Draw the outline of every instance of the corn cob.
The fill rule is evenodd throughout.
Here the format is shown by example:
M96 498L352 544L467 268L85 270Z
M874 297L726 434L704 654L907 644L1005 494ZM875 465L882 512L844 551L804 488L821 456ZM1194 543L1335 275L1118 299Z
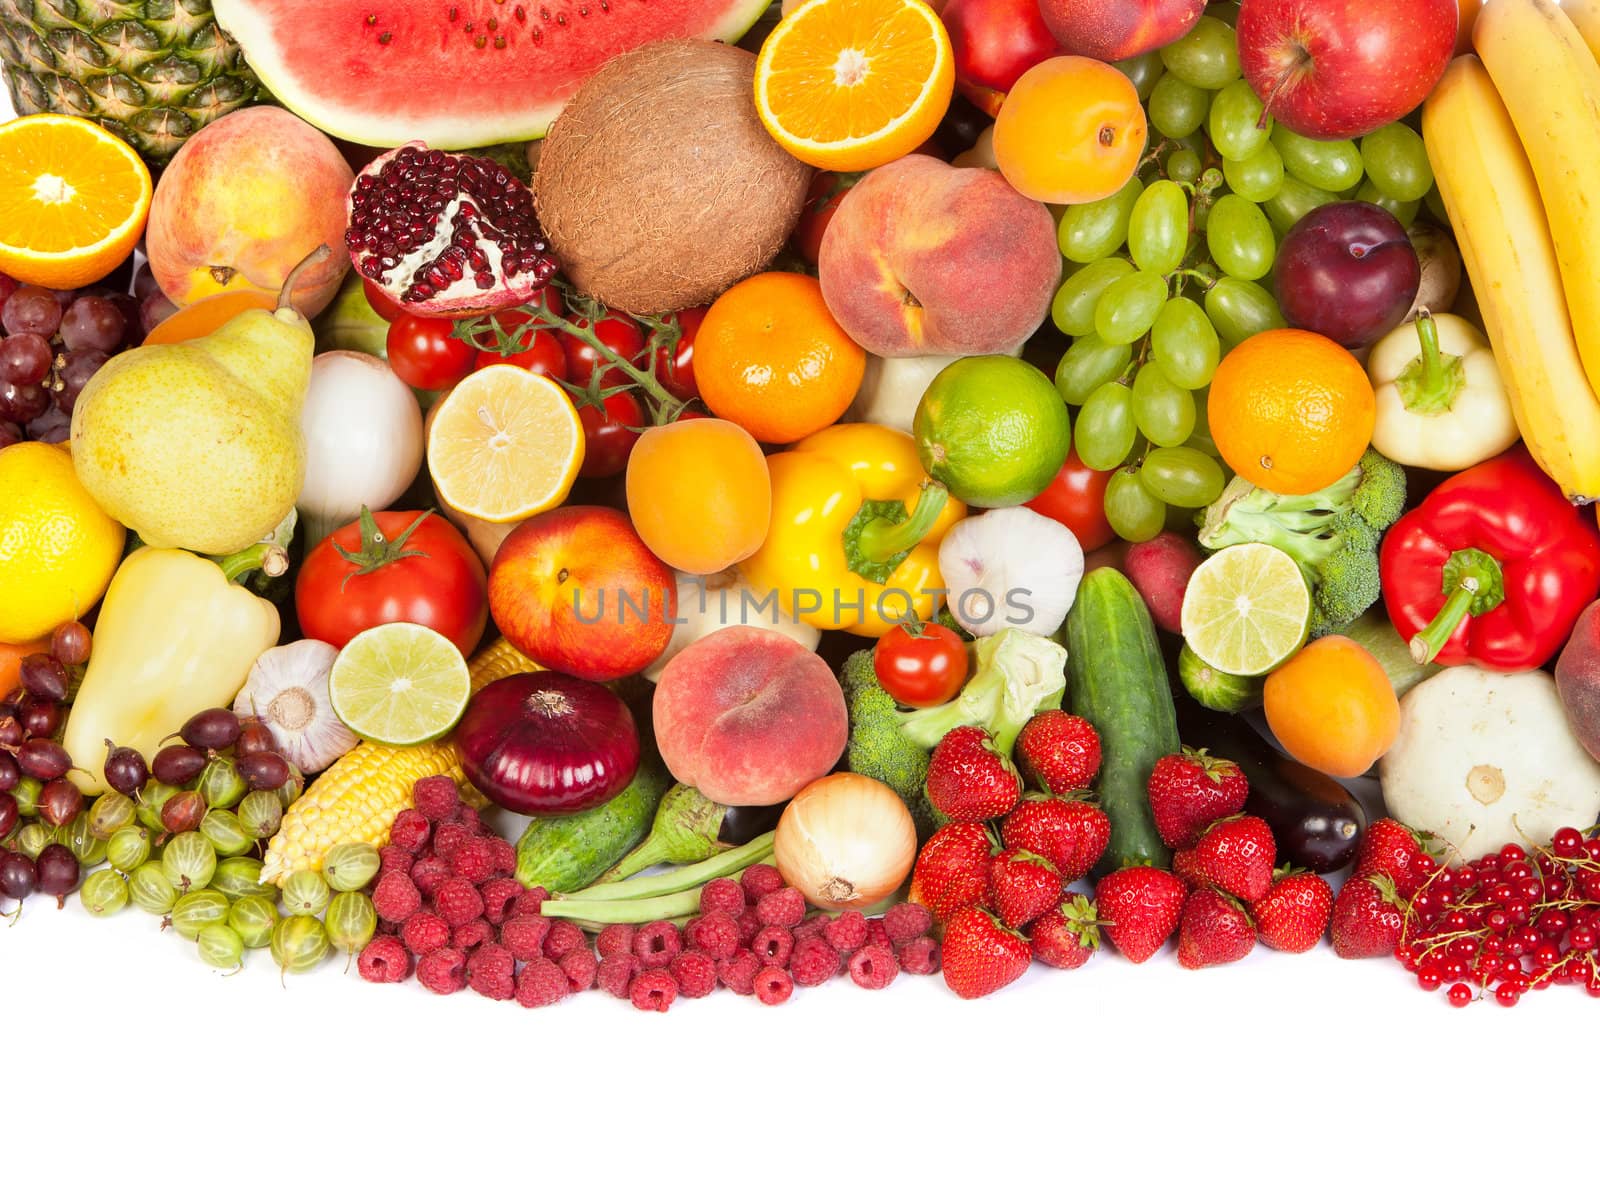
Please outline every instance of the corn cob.
M447 775L457 782L468 802L480 808L488 803L467 783L453 742L443 740L414 747L394 747L363 741L323 772L288 810L266 850L261 880L276 883L298 870L320 871L327 851L344 842L364 842L380 848L387 844L394 817L412 805L412 787L417 780L433 775ZM538 667L502 638L483 650L470 663L472 692L493 681Z

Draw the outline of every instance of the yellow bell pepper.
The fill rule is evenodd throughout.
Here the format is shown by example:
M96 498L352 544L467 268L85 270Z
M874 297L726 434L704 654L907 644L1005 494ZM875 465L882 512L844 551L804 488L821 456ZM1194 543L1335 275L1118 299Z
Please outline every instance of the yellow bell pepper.
M221 564L183 550L142 547L123 560L106 591L94 630L91 660L67 718L63 744L75 766L71 777L86 794L99 794L107 789L101 771L107 752L106 742L136 748L147 760L194 712L232 703L259 654L276 644L281 629L278 611L272 604L230 581L256 568L277 576L288 564L282 549L263 542L229 557Z
M911 436L883 425L851 423L829 427L768 458L772 495L770 530L763 545L740 569L757 605L772 605L819 629L840 629L873 638L913 615L927 621L941 604L943 583L938 563L938 546L947 530L966 515L966 507L925 475Z

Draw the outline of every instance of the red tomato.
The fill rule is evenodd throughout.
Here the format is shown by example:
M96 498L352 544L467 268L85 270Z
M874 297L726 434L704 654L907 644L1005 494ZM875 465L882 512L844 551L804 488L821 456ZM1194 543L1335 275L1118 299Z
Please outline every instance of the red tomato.
M935 623L926 623L918 629L907 626L895 627L879 638L874 651L874 669L882 687L899 704L915 707L925 707L941 704L954 698L965 683L968 670L968 650L960 636L948 627Z
M566 356L556 335L546 329L523 329L517 343L525 349L503 356L492 350L482 350L477 353L474 365L475 369L501 363L512 364L557 380L564 380L567 367Z
M657 347L654 368L657 381L674 397L686 402L699 396L693 368L694 340L709 307L703 306L679 311L676 315L680 332L674 352L669 358L666 347Z
M420 511L383 511L344 526L315 547L306 558L297 577L295 591L296 610L303 635L340 647L364 630L384 623L404 621L425 625L450 638L465 655L473 654L488 618L486 574L481 562L463 536L444 517Z
M1116 536L1104 514L1104 496L1112 471L1096 471L1085 466L1073 447L1056 478L1037 497L1025 503L1027 507L1068 527L1075 535L1086 554L1111 542Z
M372 282L362 277L362 287L367 301L380 318L387 322L394 322L404 311L397 303L388 297Z
M639 401L630 390L606 397L603 410L591 404L584 403L577 405L586 440L584 461L579 476L593 478L616 476L625 468L632 449L640 436L640 429L648 423Z
M452 387L472 370L477 351L473 347L452 337L453 324L450 320L422 317L403 313L390 325L386 340L388 361L395 374L410 387L426 391L435 391Z
M817 265L823 236L843 196L861 177L857 174L842 174L830 172L818 172L813 179L798 222L791 236L791 242L797 253L810 264Z
M554 284L547 284L528 302L529 306L537 306L542 303L547 310L556 316L563 316L565 312L562 294L559 288ZM495 316L496 321L507 329L517 328L532 320L534 315L523 312L520 308L501 310Z
M572 334L560 332L559 339L567 360L568 378L579 389L586 387L598 369L605 368L597 381L600 389L627 385L632 379L619 368L608 365L591 345ZM645 338L638 323L626 315L611 314L600 319L593 328L600 341L616 356L631 362L637 358L645 346ZM572 318L573 324L587 328L587 319Z

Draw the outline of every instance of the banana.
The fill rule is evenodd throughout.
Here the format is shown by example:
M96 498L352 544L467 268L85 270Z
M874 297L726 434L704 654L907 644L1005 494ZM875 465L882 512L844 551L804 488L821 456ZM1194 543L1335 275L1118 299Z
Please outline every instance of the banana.
M1562 9L1571 20L1580 35L1596 58L1600 60L1600 0L1563 0Z
M1489 0L1474 27L1474 45L1510 115L1536 179L1551 232L1580 357L1592 386L1600 390L1600 238L1596 238L1595 198L1600 197L1600 67L1568 17L1550 0Z
M1526 445L1542 468L1578 503L1600 496L1600 403L1584 372L1562 288L1558 261L1532 169L1507 110L1480 60L1470 55L1455 59L1424 107L1423 131L1438 184Z

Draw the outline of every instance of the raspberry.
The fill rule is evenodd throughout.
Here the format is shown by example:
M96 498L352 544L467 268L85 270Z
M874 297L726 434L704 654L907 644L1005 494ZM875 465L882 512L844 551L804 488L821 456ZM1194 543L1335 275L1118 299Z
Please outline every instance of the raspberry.
M812 936L797 940L789 960L788 967L795 984L804 987L812 987L822 984L838 973L841 962L840 953L822 938Z
M454 781L448 776L438 775L420 779L413 785L413 808L431 822L437 823L453 819L461 805L460 795Z
M358 971L363 979L376 983L398 983L410 976L413 966L411 955L401 941L393 936L379 936L367 944L360 954L358 960Z
M597 973L598 959L593 950L585 944L569 951L559 959L558 964L567 977L573 991L578 992L590 990L594 985Z
M663 968L648 968L635 975L630 988L630 997L636 1009L666 1012L677 997L677 985L671 974Z
M794 946L794 937L788 929L780 926L767 926L757 933L751 944L751 949L764 965L783 967L787 965Z
M620 999L629 998L632 980L638 969L638 959L630 952L613 952L601 960L596 973L597 984L604 991Z
M393 923L383 919L379 919L376 925L375 934L382 935L400 937L401 924Z
M560 1001L571 991L567 975L557 964L542 958L528 962L517 975L515 983L515 997L518 1003L527 1009L553 1004Z
M893 952L887 947L870 943L853 954L849 961L849 972L854 983L863 988L876 990L887 987L898 974L899 968Z
M541 916L510 917L500 928L499 942L520 961L531 961L542 957L544 940L551 922Z
M721 983L735 993L747 996L753 992L755 975L763 968L762 961L754 953L747 949L739 949L729 958L718 964L718 978Z
M430 899L435 895L439 886L452 875L447 864L437 856L429 855L416 860L410 871L410 877L423 897Z
M804 938L825 938L825 932L831 921L830 917L825 914L817 914L805 920L793 929L793 933L797 942Z
M485 943L472 952L467 962L467 978L469 986L475 991L494 1000L509 1000L515 995L514 960L510 952L495 944Z
M451 935L451 946L468 953L481 946L495 942L495 930L486 920L479 918L455 928Z
M486 882L495 874L494 857L487 840L481 837L472 837L457 851L451 865L455 874L478 886Z
M707 914L689 924L684 933L691 948L704 952L717 961L725 960L739 949L740 937L739 922L731 915L723 910Z
M645 970L663 968L680 952L682 946L680 932L671 922L660 920L645 925L636 933L633 950Z
M898 963L902 970L913 975L933 975L939 972L941 967L941 955L939 943L931 937L925 935L912 940L902 945L897 951Z
M890 908L883 917L883 926L893 945L897 947L928 934L932 927L932 915L926 908L916 903L900 903Z
M453 877L443 882L437 889L433 900L436 912L453 928L470 922L482 916L484 909L483 899L474 885L462 879Z
M457 822L451 822L437 827L433 839L433 852L447 864L453 864L456 856L471 840L473 835Z
M738 941L741 946L748 946L758 932L766 925L761 920L753 905L744 911L738 918Z
M406 919L401 927L401 938L409 952L420 955L448 945L450 941L450 927L441 918L429 911L419 910Z
M552 922L543 944L544 956L558 961L573 949L587 947L587 940L581 928L571 921L563 919L557 919Z
M540 885L523 892L514 902L511 909L510 916L514 917L535 916L540 914L543 901L548 900L550 896L549 891Z
M462 826L468 833L475 835L483 833L486 829L484 822L480 813L469 806L464 805L457 819L458 824Z
M514 846L502 838L491 836L487 841L494 869L496 875L514 875L517 865L517 855Z
M488 882L481 888L480 893L484 901L485 917L495 926L501 925L508 917L516 900L524 891L523 886L512 878L498 878Z
M393 873L381 879L373 893L373 905L378 916L391 922L403 922L420 908L422 899L418 890L407 875Z
M459 950L447 947L434 950L420 957L416 967L417 978L424 987L437 994L453 994L466 986L466 956Z
M391 873L409 874L413 866L415 857L410 852L391 844L380 850L380 875L387 875Z
M423 815L412 809L400 811L391 826L390 839L392 844L414 854L420 852L427 844L432 832L431 824Z
M738 880L730 877L715 878L703 886L700 896L700 913L704 915L720 911L735 916L742 912L746 903L744 891Z
M717 965L710 956L701 951L685 951L676 956L668 967L682 998L698 998L706 996L713 992L717 983Z
M773 865L755 864L744 870L741 876L740 881L747 903L753 907L761 898L784 887L784 882L780 872Z
M867 945L881 946L892 950L893 942L881 918L867 919Z
M756 975L753 982L753 991L758 1000L765 1005L779 1005L789 1000L794 988L794 982L789 973L781 968L770 966L761 969Z
M631 924L615 923L605 926L599 933L596 940L596 949L602 957L624 953L631 953L635 935L635 929Z
M838 915L832 919L824 933L824 937L832 948L844 956L852 954L866 944L868 933L867 919L860 912L850 911Z
M756 904L756 913L765 925L773 925L791 929L797 926L805 917L806 901L800 891L792 887L785 887L764 895Z

